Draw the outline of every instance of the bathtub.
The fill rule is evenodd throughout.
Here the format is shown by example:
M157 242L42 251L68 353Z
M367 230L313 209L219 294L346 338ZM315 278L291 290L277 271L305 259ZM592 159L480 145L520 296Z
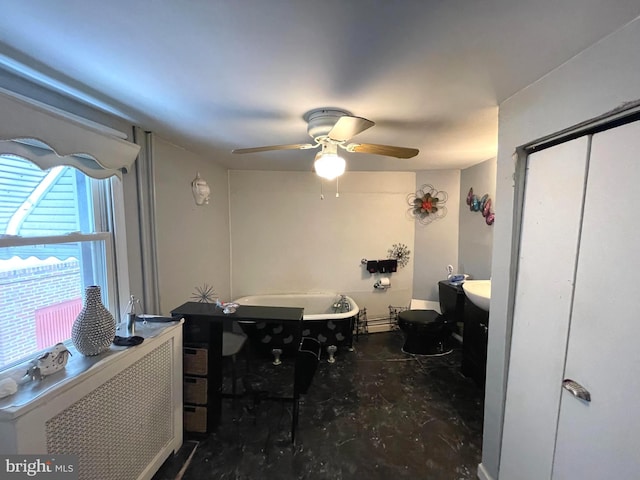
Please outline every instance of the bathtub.
M233 302L243 305L275 306L282 307L299 307L304 308L302 328L302 336L315 338L328 353L330 363L334 359L333 354L337 351L343 349L352 350L353 342L353 332L355 321L360 309L352 298L335 293L308 293L306 294L282 294L254 295L238 298ZM243 324L242 327L249 337L252 345L265 354L271 354L273 349L281 349L284 356L296 351L297 347L294 342L297 326L273 323L259 322L254 324ZM342 303L343 298L349 305Z

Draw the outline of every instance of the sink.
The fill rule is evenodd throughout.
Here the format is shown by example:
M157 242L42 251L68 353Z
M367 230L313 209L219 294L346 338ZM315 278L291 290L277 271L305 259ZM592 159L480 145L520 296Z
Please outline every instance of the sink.
M466 295L473 304L485 311L489 311L491 292L491 280L466 280L463 284L463 289Z

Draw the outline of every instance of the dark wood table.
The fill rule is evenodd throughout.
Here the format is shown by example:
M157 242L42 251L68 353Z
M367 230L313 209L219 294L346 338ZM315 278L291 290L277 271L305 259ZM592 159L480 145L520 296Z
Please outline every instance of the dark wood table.
M182 316L185 320L183 331L185 346L192 345L205 346L208 350L207 399L207 433L213 431L220 423L221 419L223 371L222 342L223 330L229 330L233 321L244 322L271 322L284 323L295 322L299 324L298 332L302 331L303 308L293 307L252 306L244 305L239 306L233 314L225 314L222 309L213 304L194 302L187 302L171 311L172 316ZM300 337L295 340L300 343Z

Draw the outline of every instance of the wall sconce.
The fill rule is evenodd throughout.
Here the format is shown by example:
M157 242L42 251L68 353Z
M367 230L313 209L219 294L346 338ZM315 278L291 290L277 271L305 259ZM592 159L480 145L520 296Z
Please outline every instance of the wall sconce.
M191 183L192 187L192 191L196 205L200 206L209 203L210 193L210 188L206 181L200 177L199 171Z

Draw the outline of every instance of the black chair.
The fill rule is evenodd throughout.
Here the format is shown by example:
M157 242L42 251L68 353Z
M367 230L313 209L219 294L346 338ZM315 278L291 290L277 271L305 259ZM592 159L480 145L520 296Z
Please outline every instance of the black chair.
M313 338L303 337L295 356L294 369L293 396L274 396L270 395L265 391L254 392L254 407L263 400L270 401L276 401L286 403L292 403L291 441L295 446L295 437L298 424L299 410L299 404L301 395L306 394L310 387L319 363L321 350L319 341Z
M298 423L300 395L307 393L311 384L319 363L321 349L319 341L309 337L302 338L302 340L296 356L294 371L294 385L292 401L293 405L291 433L292 444L295 444L295 436Z
M233 399L234 411L237 409L237 401L239 397L237 393L237 355L240 353L247 342L248 337L237 323L238 322L233 322L231 331L223 331L222 346L222 359L231 358L231 378L232 384L231 389L231 393L222 392L222 398L229 398ZM247 358L247 365L249 364L249 360Z

